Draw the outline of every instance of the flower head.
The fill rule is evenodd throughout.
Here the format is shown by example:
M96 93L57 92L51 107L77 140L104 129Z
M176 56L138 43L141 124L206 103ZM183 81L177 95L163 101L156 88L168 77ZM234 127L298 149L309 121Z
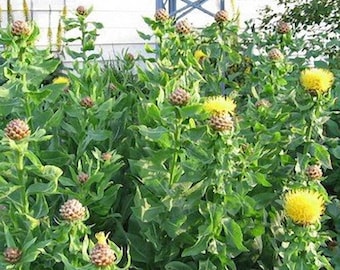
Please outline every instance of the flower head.
M26 122L20 119L15 119L9 122L4 130L7 137L13 140L18 141L24 138L29 136L31 133L30 129Z
M235 111L236 105L232 99L228 97L218 96L214 96L216 97L210 97L205 101L203 105L203 109L207 112L211 114L221 114L221 113L225 114L227 113L231 114Z
M115 262L116 258L115 252L109 246L106 241L108 236L103 233L105 232L100 232L95 234L95 236L97 240L97 242L93 250L91 251L90 256L91 262L95 265L100 267L104 267L112 265Z
M321 194L315 191L309 190L297 189L299 190L294 190L290 191L285 195L284 200L284 209L286 216L292 219L293 222L300 225L308 225L313 224L320 220L320 218L324 211L324 200Z
M226 114L222 113L220 114L214 114L210 117L209 124L211 127L213 129L217 131L232 131L234 127L234 122L231 116L227 113Z
M11 31L12 35L17 36L25 36L29 35L30 31L30 28L27 22L19 20L15 21L14 21L11 27Z
M173 91L169 97L169 100L171 104L179 106L183 106L187 105L190 99L190 93L189 93L183 89L179 88L178 88L174 91Z
M300 81L305 90L319 93L323 93L328 91L331 87L334 81L334 77L333 73L328 70L319 68L310 68L303 71L302 70L300 77Z
M320 180L322 178L323 174L323 172L320 165L316 164L312 165L311 164L308 168L307 166L306 172L307 176L312 180Z
M169 19L170 17L169 13L164 9L162 8L160 9L158 9L155 14L155 18L157 21L161 21L163 22Z
M83 6L78 6L76 10L76 14L82 16L86 16L88 14L88 10Z
M78 200L74 199L71 199L67 201L60 207L59 212L61 216L63 219L71 222L76 221L83 220L86 214L86 210L83 206Z
M201 61L208 56L201 50L197 50L194 52L194 56L197 61Z
M68 78L63 76L60 76L53 79L53 84L64 84L69 85L70 82Z
M217 12L214 16L215 21L218 23L226 22L229 18L228 12L225 10L221 10Z
M22 253L22 251L15 247L7 247L3 254L5 261L10 262L8 263L14 264L20 260Z

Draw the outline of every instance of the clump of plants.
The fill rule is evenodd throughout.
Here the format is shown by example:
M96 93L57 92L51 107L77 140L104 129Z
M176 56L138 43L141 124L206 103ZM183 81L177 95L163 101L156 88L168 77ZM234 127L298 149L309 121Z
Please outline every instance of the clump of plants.
M5 81L1 89L2 94L0 116L3 120L1 146L0 233L3 255L0 264L5 269L193 269L336 269L338 263L339 202L336 189L328 188L339 147L339 140L325 131L332 116L339 87L339 71L326 60L316 61L305 56L296 56L305 46L288 22L280 22L272 33L239 29L236 20L225 10L217 12L212 23L203 29L195 29L189 21L172 19L165 9L158 10L153 18L144 18L152 31L152 35L140 34L145 40L145 54L133 55L126 51L105 63L101 63L101 52L94 46L103 24L89 21L92 9L81 6L63 20L66 33L64 40L65 51L73 60L72 66L47 84L45 78L56 70L60 63L48 50L38 50L34 44L40 29L32 22L15 22L1 32L1 43L5 45L1 73ZM80 42L79 50L70 49L73 42Z

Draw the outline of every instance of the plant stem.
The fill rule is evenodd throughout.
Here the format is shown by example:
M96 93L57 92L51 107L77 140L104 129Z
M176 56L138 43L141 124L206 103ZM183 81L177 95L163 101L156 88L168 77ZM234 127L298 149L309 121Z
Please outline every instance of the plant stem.
M180 149L180 145L181 127L181 122L182 122L181 118L178 117L176 120L175 124L174 141L174 147L175 151L173 155L171 164L170 169L170 185L172 185L173 184L175 180L175 176L176 166L178 158L178 153Z
M23 213L27 213L29 212L29 208L28 199L26 195L26 183L25 179L24 162L24 153L20 151L18 154L17 161L17 168L18 178L21 186L21 191L22 209Z

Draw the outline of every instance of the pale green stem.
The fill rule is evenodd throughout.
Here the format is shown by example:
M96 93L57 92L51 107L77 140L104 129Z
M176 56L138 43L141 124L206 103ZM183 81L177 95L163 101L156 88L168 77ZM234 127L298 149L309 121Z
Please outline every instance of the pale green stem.
M29 208L28 199L26 195L26 183L24 167L24 153L20 151L18 154L17 165L18 178L21 185L21 193L22 207L23 213L27 213L29 212Z
M181 119L177 118L179 119L176 119L175 129L174 136L174 145L175 151L173 155L171 164L170 169L170 185L172 185L174 183L175 173L178 157L178 153L180 148L180 144L181 128Z

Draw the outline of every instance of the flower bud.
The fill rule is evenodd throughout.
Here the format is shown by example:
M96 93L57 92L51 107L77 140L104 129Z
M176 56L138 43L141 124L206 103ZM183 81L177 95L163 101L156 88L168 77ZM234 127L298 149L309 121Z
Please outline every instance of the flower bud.
M89 108L90 108L94 106L94 102L91 97L87 96L88 97L84 97L80 102L80 104L82 107Z
M306 170L306 173L309 178L313 180L317 180L321 178L323 175L323 173L321 169L320 165L313 165L309 166Z
M71 199L67 201L60 207L59 212L61 216L64 220L71 221L76 221L84 219L86 210L85 209L81 203L77 200L75 199Z
M176 31L180 34L181 34L185 35L190 33L191 31L191 26L189 22L186 19L178 22L177 21L176 27Z
M96 234L96 237L98 241L93 249L90 254L90 259L93 264L100 267L104 267L112 265L115 261L116 260L116 256L114 252L106 242L106 237L103 232L101 232Z
M77 15L83 16L87 15L88 11L87 10L84 6L78 6L76 10Z
M11 31L12 35L17 36L24 36L29 34L30 30L30 29L27 23L23 21L19 20L15 21L14 21L11 27Z
M31 132L29 127L26 122L20 119L15 119L9 122L4 130L5 131L5 135L9 138L16 141L20 140L30 135Z
M3 254L4 256L5 261L10 262L8 263L14 264L20 260L22 253L18 248L13 247L10 247L6 248Z
M209 126L210 124L211 128L217 131L231 131L234 127L234 122L231 116L227 113L223 113L221 114L216 114L212 115L209 121Z
M173 91L169 97L170 103L174 105L180 106L184 106L184 105L188 104L188 103L190 99L190 94L186 91L180 88L179 88L174 91L174 93Z
M156 21L162 21L162 22L166 21L170 18L169 14L165 9L161 8L162 9L158 9L155 14L155 16L154 16Z
M83 183L87 182L88 178L89 180L89 175L87 173L81 172L78 174L78 179L80 183Z
M217 23L220 23L228 21L229 17L227 11L225 10L221 10L219 11L215 14L214 18Z

